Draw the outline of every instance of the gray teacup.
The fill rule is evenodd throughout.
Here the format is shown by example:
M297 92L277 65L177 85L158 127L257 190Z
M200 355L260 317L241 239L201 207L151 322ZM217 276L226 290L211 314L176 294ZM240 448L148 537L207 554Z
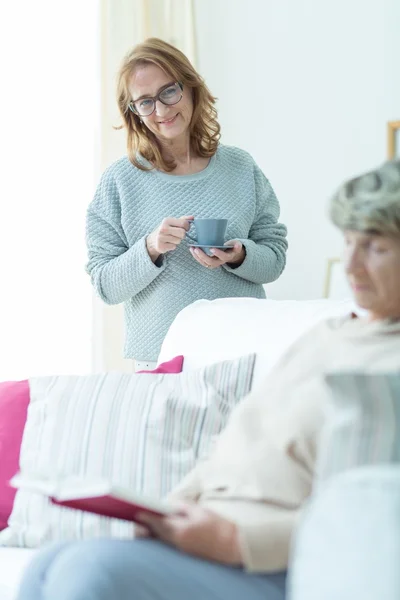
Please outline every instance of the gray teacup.
M214 247L223 246L225 241L225 235L228 222L228 219L216 218L196 218L188 221L194 224L196 232L196 238L195 238L186 233L186 238L191 242L199 246L207 247ZM210 254L205 247L205 253Z

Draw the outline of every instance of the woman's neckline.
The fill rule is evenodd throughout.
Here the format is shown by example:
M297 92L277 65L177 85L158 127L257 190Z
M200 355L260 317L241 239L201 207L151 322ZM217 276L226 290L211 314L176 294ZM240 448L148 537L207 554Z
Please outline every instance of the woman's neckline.
M210 159L208 163L205 168L200 171L194 173L188 174L176 174L168 173L154 169L148 172L150 174L159 178L166 179L172 182L173 181L180 183L186 181L192 181L206 178L214 171L218 149L217 151ZM141 162L147 166L151 164L148 161L142 157L140 157Z

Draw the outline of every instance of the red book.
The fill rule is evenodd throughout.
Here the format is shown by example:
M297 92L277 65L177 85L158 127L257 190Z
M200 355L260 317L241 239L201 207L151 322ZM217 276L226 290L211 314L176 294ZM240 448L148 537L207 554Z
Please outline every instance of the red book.
M34 476L27 476L19 473L10 480L11 487L28 490L48 496L52 503L66 507L105 516L139 523L138 513L146 513L161 517L177 512L174 507L162 501L144 497L134 493L129 489L114 485L103 479L91 479L69 478L53 481Z

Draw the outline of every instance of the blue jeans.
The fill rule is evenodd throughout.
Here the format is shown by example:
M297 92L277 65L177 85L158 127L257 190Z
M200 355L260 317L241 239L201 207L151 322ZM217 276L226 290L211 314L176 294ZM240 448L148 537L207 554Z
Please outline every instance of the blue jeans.
M269 575L249 574L241 569L233 568L191 557L157 541L145 539L128 541L102 539L88 541L63 543L52 546L39 553L28 567L22 581L17 600L285 600L285 573Z

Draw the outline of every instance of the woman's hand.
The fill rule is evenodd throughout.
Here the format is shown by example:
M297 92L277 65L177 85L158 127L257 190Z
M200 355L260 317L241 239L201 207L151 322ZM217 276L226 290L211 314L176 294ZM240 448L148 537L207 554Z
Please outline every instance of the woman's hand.
M187 504L180 507L177 514L165 517L158 517L150 516L146 513L137 516L144 526L139 526L136 530L136 537L147 537L152 536L179 549L184 552L205 559L233 566L238 566L242 564L236 525L218 515L195 504L191 505Z
M181 243L190 227L187 219L193 219L193 216L184 216L178 219L170 217L164 219L158 227L150 234L146 237L146 245L149 255L153 262L157 260L161 254L175 250L177 246Z
M195 248L191 247L190 250L192 255L202 266L215 269L224 264L227 264L235 266L240 266L244 261L246 254L242 243L236 240L230 240L224 244L227 245L234 245L233 248L225 251L221 249L213 248L209 250L213 253L212 257L209 256L199 248Z

